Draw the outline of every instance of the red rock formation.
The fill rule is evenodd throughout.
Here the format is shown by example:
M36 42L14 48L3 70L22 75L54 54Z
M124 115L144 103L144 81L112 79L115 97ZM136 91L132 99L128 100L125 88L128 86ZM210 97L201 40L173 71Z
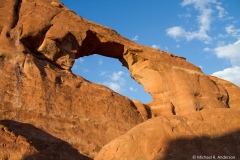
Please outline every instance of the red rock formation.
M240 139L240 122L239 124L240 111L233 112L233 110L220 108L218 109L208 109L183 116L160 116L147 121L135 127L127 133L111 142L100 151L95 158L95 160L109 160L122 159L141 160L139 159L148 160L158 160L179 159L184 160L201 159L205 159L207 158L197 158L197 156L215 156L216 160L220 156L234 156L236 160L240 155L240 145L239 147ZM214 159L213 157L208 159Z
M37 136L29 136L23 131L14 130L14 126L23 126L29 124L41 130L41 134L47 142L49 136L51 140L61 139L57 143L66 143L81 154L93 158L102 146L126 132L136 125L153 116L170 115L182 115L196 112L203 109L226 108L239 106L240 100L234 95L240 91L238 87L228 92L228 85L208 77L202 73L199 68L188 62L184 58L176 56L170 53L139 45L121 36L113 30L86 20L66 8L57 0L1 0L0 5L0 79L1 83L0 88L1 101L0 106L0 119L4 122L1 126L12 128L14 134L23 136L31 146L31 154L38 152L49 156L49 151L45 152L43 148L30 144L31 140L43 143ZM153 102L146 105L131 100L116 93L104 86L87 81L83 78L70 72L76 58L90 55L95 53L119 59L129 70L133 78L144 86L145 90L153 96ZM8 148L14 148L15 143L10 143L8 147L2 146L1 150L7 153ZM54 144L45 142L48 147L55 148ZM66 152L62 152L64 158ZM21 152L22 156L26 153Z
M44 132L67 143L77 150L82 154L93 158L101 147L143 121L142 117L137 110L133 102L127 98L116 93L104 86L89 82L81 77L71 73L70 69L75 58L74 42L79 42L75 40L82 37L76 35L76 37L68 30L76 22L78 25L77 31L84 37L86 32L82 32L81 28L87 21L79 21L83 19L65 8L60 4L45 0L33 1L22 1L12 0L10 1L1 1L0 26L1 30L0 47L0 95L1 99L0 108L0 120L8 120L11 122L27 123L33 125ZM55 31L59 34L51 39L47 39L50 31ZM27 142L33 140L24 136L29 130L22 130L19 135L25 137ZM65 20L69 22L65 29L60 29L66 24ZM14 148L15 145L7 144L8 148ZM42 143L35 135L34 140ZM4 151L6 147L2 146L0 150ZM77 44L78 50L80 49L80 44ZM54 148L50 143L50 148Z
M240 106L239 102L240 98L240 92L239 87L234 84L222 79L212 76L209 77L220 87L218 88L222 88L222 90L224 90L228 93L229 99L228 103L231 109L236 109L240 110Z

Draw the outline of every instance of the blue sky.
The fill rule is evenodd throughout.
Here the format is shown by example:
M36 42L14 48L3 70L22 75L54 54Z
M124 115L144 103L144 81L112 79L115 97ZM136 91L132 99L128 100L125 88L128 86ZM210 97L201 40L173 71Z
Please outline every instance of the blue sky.
M72 1L62 0L65 6L84 18L97 23L111 28L115 30L123 36L140 44L156 48L170 52L176 55L185 57L190 62L197 66L200 66L205 74L212 75L228 80L240 86L240 16L239 12L240 4L240 0L175 0L170 2L169 0L153 0L149 1L143 0L134 1L120 0L122 1L104 0ZM96 55L92 56L86 57L77 60L72 70L74 73L78 74L91 81L105 85L119 93L129 97L129 98L139 100L143 102L151 102L151 97L148 93L144 92L143 87L139 85L131 78L127 69L121 66L121 63L117 60Z

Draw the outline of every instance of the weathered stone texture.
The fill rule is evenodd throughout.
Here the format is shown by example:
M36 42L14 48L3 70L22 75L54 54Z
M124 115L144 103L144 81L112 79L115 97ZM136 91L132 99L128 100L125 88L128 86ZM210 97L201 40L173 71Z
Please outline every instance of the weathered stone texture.
M237 115L240 103L239 95L240 89L229 82L205 75L199 68L188 62L185 58L176 56L170 53L137 44L123 37L113 30L86 20L66 8L62 3L57 0L0 0L0 95L1 99L0 108L1 142L5 142L0 147L0 156L14 159L20 157L38 158L42 156L60 159L84 159L93 158L103 146L149 118L167 116L174 121L176 116L189 115L199 115L199 111L207 109L214 114L216 108L223 108L217 112L220 116L225 115L225 110ZM101 55L118 59L124 66L128 68L133 79L143 85L145 90L152 95L153 101L145 105L131 100L115 92L104 86L90 82L80 76L72 74L71 69L74 63L75 59L97 53ZM22 137L22 143L17 142L18 137ZM55 149L63 143L63 148ZM195 133L188 134L196 137ZM146 124L156 122L152 120ZM169 124L176 123L169 120ZM221 123L215 124L221 127ZM10 152L16 152L15 156ZM233 120L238 119L233 116Z

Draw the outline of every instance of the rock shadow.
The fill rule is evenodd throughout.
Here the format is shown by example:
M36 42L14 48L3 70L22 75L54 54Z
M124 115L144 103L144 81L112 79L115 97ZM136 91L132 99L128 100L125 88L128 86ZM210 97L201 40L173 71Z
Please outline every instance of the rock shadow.
M180 138L175 140L171 142L170 143L165 153L164 158L160 158L158 159L165 160L192 160L196 159L200 160L207 159L240 159L240 130L235 132L223 135L219 135L218 137L208 137L208 136L193 138L188 139L184 138Z
M92 159L79 153L77 149L73 148L70 144L60 139L55 137L44 131L30 124L9 120L1 120L0 123L1 125L5 126L17 136L21 135L22 136L26 138L29 143L37 149L38 153L24 158L24 160L76 160L92 160Z

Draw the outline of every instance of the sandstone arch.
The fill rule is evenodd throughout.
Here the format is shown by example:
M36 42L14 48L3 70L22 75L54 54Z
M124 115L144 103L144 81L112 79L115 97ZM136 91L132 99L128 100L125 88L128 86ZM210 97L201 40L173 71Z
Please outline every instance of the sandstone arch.
M200 68L188 62L184 58L176 56L170 53L143 46L135 43L121 36L113 30L86 20L65 8L61 5L49 5L47 1L40 1L37 3L33 2L23 1L24 6L20 8L19 13L25 16L20 16L14 30L10 32L12 37L14 37L22 43L17 46L27 53L29 49L32 54L42 57L60 68L66 70L70 70L76 58L96 53L109 57L118 58L129 70L133 78L138 82L144 86L145 91L150 93L153 98L153 102L147 105L152 107L156 115L167 114L185 114L208 108L228 108L228 94L226 89L218 85L206 75L201 72ZM35 12L31 13L24 9L24 7L34 8ZM40 20L36 17L45 17ZM44 9L44 13L39 11Z
M203 74L199 68L188 62L184 58L176 56L170 53L139 45L121 36L113 30L86 20L66 8L57 0L1 0L0 5L0 76L0 95L1 99L0 108L0 120L7 120L26 124L31 124L54 137L59 138L76 149L83 155L93 158L103 146L152 116L167 115L181 115L202 110L210 113L216 111L212 108L229 108L239 109L239 87L227 82ZM145 90L153 96L153 102L146 105L136 103L127 98L113 92L104 86L95 84L85 80L80 76L72 74L70 70L75 60L80 57L94 53L95 52L110 57L117 58L128 68L133 78L144 86ZM6 143L16 147L15 143L24 146L18 140L27 141L22 138L14 136L14 133L3 127ZM10 155L14 152L4 145L0 145L0 150ZM228 110L229 122L234 118L229 115L236 110ZM16 140L9 143L9 137ZM221 125L216 122L217 128ZM220 115L225 109L219 111ZM31 153L18 153L22 155ZM174 121L177 116L172 116Z

